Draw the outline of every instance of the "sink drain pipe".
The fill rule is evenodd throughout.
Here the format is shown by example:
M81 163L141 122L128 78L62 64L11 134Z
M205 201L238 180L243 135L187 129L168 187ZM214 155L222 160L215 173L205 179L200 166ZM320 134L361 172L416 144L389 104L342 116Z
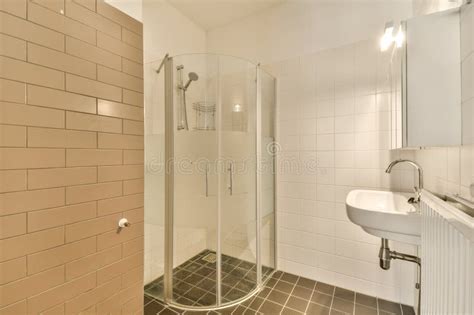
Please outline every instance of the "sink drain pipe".
M421 260L419 257L412 255L401 253L395 251L391 251L389 247L389 243L388 239L381 238L381 245L379 253L380 263L380 267L385 270L391 269L390 268L392 258L393 259L395 259L407 261L415 263L419 266L421 266Z
M389 245L389 240L382 237L381 242L381 246L379 252L379 263L380 267L384 270L389 270L391 265L391 260L394 259L402 260L418 264L418 280L415 286L416 289L418 289L418 310L417 314L421 315L421 258L417 257L417 256L401 253L395 251L391 251Z

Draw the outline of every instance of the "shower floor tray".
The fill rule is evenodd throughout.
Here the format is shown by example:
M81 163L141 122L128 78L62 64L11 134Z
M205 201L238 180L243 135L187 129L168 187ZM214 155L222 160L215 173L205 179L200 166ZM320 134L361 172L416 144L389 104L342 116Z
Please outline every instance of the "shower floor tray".
M211 306L216 304L216 263L212 262L212 258L216 255L214 251L205 250L173 269L173 294L175 302L188 306ZM222 255L222 303L233 301L243 297L256 288L256 265L227 255ZM145 286L145 295L158 300L163 300L163 277L160 277ZM273 269L268 267L262 266L263 282L271 275Z

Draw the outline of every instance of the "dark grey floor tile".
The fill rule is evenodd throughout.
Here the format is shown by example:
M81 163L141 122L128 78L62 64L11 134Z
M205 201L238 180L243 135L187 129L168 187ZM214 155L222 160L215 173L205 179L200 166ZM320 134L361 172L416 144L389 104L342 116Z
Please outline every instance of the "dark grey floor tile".
M330 311L331 310L327 307L313 303L309 303L306 314L317 315L329 315Z
M192 285L195 285L203 280L204 278L203 276L196 274L191 274L183 280L185 282Z
M144 305L145 305L153 301L153 299L148 296L144 295Z
M250 271L245 275L245 278L247 281L256 282L257 278L257 276L256 272Z
M189 315L206 315L209 313L206 311L186 311L182 314Z
M263 303L264 301L264 299L257 297L248 305L249 310L250 309L255 311L259 311L258 310Z
M207 293L199 299L198 302L203 305L209 306L216 305L216 295L211 293Z
M190 259L188 260L194 261L199 260L204 256L206 255L211 251L205 250L201 252L194 256Z
M308 300L310 299L313 292L312 290L302 287L298 286L295 286L291 294L292 295L297 297L300 298Z
M280 279L281 275L282 277L283 272L281 271L276 271L272 276L272 278L279 279Z
M235 284L241 280L241 278L236 277L229 274L230 275L228 275L222 279L222 283L230 286L234 286Z
M196 263L192 262L194 263L190 263L184 266L183 265L184 270L185 270L189 272L194 272L200 268L201 266L200 264Z
M207 292L201 289L194 287L192 288L184 294L182 296L193 301L199 301Z
M355 292L353 291L342 288L336 287L335 289L334 296L338 298L344 299L349 301L354 302L355 296Z
M265 284L265 286L270 287L272 288L277 282L278 280L274 278L270 278Z
M228 262L231 257L232 256L228 256L224 254L222 254L221 257L221 261L225 263Z
M284 305L289 295L285 293L276 290L272 290L268 296L267 295L267 299L280 304L283 305Z
M374 297L366 295L360 293L356 293L356 303L374 308L377 308L377 299Z
M316 285L315 289L320 292L331 295L333 295L335 287L331 285L321 282L317 282Z
M266 287L264 287L258 294L257 296L261 298L266 298L270 292L271 290L270 288Z
M401 305L397 303L381 299L378 299L378 306L380 310L395 314L400 315L402 314L401 307Z
M378 315L377 309L372 308L358 304L356 304L355 307L355 315Z
M242 280L236 283L235 288L246 292L250 292L256 287L256 283L245 280Z
M199 269L198 269L195 273L205 277L207 277L212 274L215 270L212 269L207 267L203 267Z
M220 314L224 315L231 314L265 314L270 315L274 314L317 315L341 315L345 314L358 315L375 315L377 305L381 308L379 315L401 315L402 305L382 300L377 304L377 299L366 295L360 294L324 283L315 281L279 271L274 272L271 268L263 267L264 274L269 277L263 290L256 296L244 302L237 306L212 312L211 315ZM203 306L210 306L215 305L216 299L215 291L216 279L216 264L205 262L202 258L211 251L204 251L176 268L173 276L174 282L173 294L176 302L184 305ZM225 303L242 297L256 287L256 265L233 257L223 255L222 292L223 294L222 301ZM184 311L166 306L153 299L152 295L144 297L144 315L169 314L175 315L184 313ZM161 276L145 287L146 294L162 295L163 280ZM404 315L414 315L413 309L403 305ZM184 314L206 314L206 312L188 312ZM354 300L358 301L355 308Z
M248 293L234 288L228 292L225 296L227 298L232 301L237 300L243 297Z
M287 273L283 273L283 274L280 279L281 280L291 283L296 283L298 280L299 276L298 276L291 274Z
M179 303L183 305L187 305L191 306L193 305L195 301L193 301L182 296L179 297L175 299L177 303Z
M333 309L347 313L348 313L352 314L354 310L354 303L350 301L347 300L334 297L332 304L332 309Z
M229 285L222 284L221 288L221 292L222 296L224 296L229 292L232 290L232 286L227 286Z
M297 282L296 284L299 286L312 290L313 290L316 284L316 281L309 279L301 277L300 277Z
M175 282L173 286L173 293L179 294L181 295L183 294L192 288L193 287L189 284L184 282Z
M314 291L312 296L311 301L315 303L320 304L324 306L329 307L331 306L333 297L330 295L325 294L317 291Z
M228 315L232 314L232 313L237 307L238 306L234 306L232 307L231 307L223 309L218 310L217 313L221 315Z
M262 265L262 271L264 271L265 272L275 270L273 268L268 266Z
M224 272L229 273L236 268L236 266L229 264L222 264L221 270Z
M154 298L161 299L163 296L163 288L161 285L157 285L147 289L146 291L147 293L148 294Z
M216 291L216 282L214 279L208 278L204 278L202 281L197 284L198 287L202 289L207 291L214 292Z
M305 312L308 304L309 302L308 300L302 299L292 296L290 296L285 305L285 307L288 307L292 309L296 310L300 312Z
M413 307L411 306L401 304L402 308L403 315L415 315L415 311Z
M255 264L250 262L244 261L239 260L240 263L238 265L239 268L244 268L242 269L250 270L251 268L255 268Z
M284 306L280 305L268 300L266 300L261 306L259 310L258 311L264 314L278 314L282 311L283 307Z
M245 310L244 315L264 315L264 314L250 309L246 309L246 312Z
M161 305L153 301L153 302L147 304L144 308L144 315L155 315L157 314L165 308Z
M184 269L174 273L173 276L175 279L182 280L189 276L192 273Z
M303 312L299 312L295 310L288 308L285 307L280 314L283 315L302 315L305 313Z
M158 314L163 315L174 315L179 314L173 310L170 309L170 308L166 308L164 309Z
M251 298L247 299L238 305L241 305L245 307L248 307L251 303L256 297L249 297Z
M168 307L170 310L177 314L183 314L184 312L184 310L175 308L173 307ZM162 312L164 311L160 312L160 315Z
M274 289L278 290L282 292L290 294L292 292L294 285L284 281L279 280L275 285L273 288Z
M239 306L235 308L235 309L232 313L232 315L241 315L245 314L246 310L246 308L242 306L239 305Z
M245 277L245 276L249 271L245 269L238 267L229 272L231 273L230 274L236 277L241 278Z

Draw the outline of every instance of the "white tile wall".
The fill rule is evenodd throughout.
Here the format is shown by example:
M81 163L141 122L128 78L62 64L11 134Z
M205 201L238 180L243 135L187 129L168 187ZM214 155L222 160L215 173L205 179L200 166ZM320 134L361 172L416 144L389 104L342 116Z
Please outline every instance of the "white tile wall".
M411 190L415 183L413 171L407 166L400 166L389 175L382 172L391 160L402 157L416 160L423 167L425 175L425 188L438 193L457 193L473 201L474 165L473 126L474 121L473 78L474 15L472 6L464 8L462 17L463 55L463 126L464 146L448 148L425 148L417 150L390 150L390 96L387 81L388 61L387 56L379 53L374 41L364 41L338 48L273 64L267 66L279 79L279 96L284 95L279 101L279 136L283 150L279 161L283 162L290 157L300 161L314 153L317 167L315 171L304 169L297 174L284 172L279 176L278 202L279 220L279 265L281 269L362 292L409 304L414 302L413 290L414 274L413 266L398 262L391 271L382 271L377 265L378 239L370 236L348 221L345 212L344 199L349 190L357 188ZM400 250L415 252L413 247L396 243ZM315 123L313 127L308 126L309 122Z
M368 294L413 305L414 301L414 268L409 264L397 261L389 271L383 271L378 266L379 239L371 236L349 221L345 212L345 199L348 192L355 188L411 190L413 186L413 170L403 166L387 176L383 171L391 160L399 157L414 158L413 151L389 151L390 138L389 101L387 78L388 65L386 55L380 54L375 40L362 42L265 66L278 78L279 123L278 134L282 148L279 164L278 201L279 265L280 269ZM393 244L397 249L413 253L415 249L411 245ZM289 159L297 162L298 166L290 171L286 168Z

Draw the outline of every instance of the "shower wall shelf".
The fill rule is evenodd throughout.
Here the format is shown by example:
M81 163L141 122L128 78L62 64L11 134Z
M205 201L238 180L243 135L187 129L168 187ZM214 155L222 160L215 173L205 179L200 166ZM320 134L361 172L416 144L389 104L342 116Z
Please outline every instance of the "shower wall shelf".
M216 104L209 104L205 102L193 102L193 108L195 112L195 125L194 130L215 130L215 124Z

